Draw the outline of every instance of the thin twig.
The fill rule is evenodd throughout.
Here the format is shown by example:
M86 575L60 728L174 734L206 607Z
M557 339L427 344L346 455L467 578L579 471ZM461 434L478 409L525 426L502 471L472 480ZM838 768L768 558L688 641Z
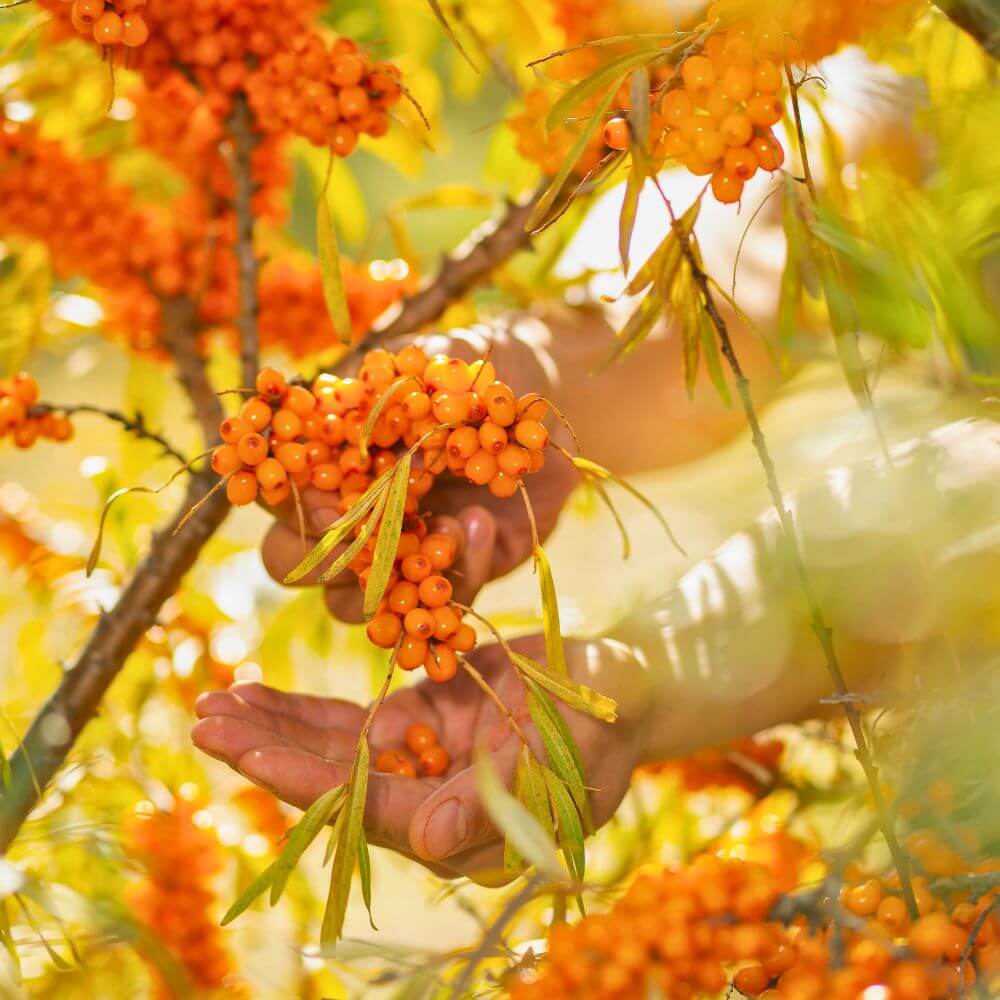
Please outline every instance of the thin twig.
M475 667L464 657L460 656L459 660L463 668L486 695L498 708L507 719L513 729L523 744L531 750L531 746L523 730L515 717L499 696Z
M236 251L239 274L239 307L237 321L241 344L241 369L244 382L252 386L256 379L259 357L257 318L259 309L258 296L258 263L253 241L254 233L252 157L258 141L254 130L252 117L246 96L240 93L234 97L232 113L229 120L229 128L233 141L232 171L235 193L233 204L237 224Z
M798 93L801 83L796 81L790 63L785 59L784 67L789 86L795 124L798 149L801 164L803 169L804 181L812 199L815 204L817 196L809 161L800 109Z
M825 619L795 533L794 520L784 501L775 466L762 431L750 391L750 386L735 352L726 323L717 307L708 278L693 252L688 234L677 220L671 204L658 182L653 179L666 206L683 255L701 293L704 307L719 339L720 349L732 373L744 414L750 428L752 441L765 475L767 488L781 525L783 537L808 607L812 627L822 650L827 668L838 694L844 696L850 692L835 649L832 632ZM882 789L878 768L871 753L861 714L853 702L845 700L843 707L856 744L856 756L865 774L879 820L880 827L899 875L903 897L914 920L918 912L911 882L908 860L897 838L892 818Z
M90 404L75 404L65 405L40 402L31 407L28 414L33 416L48 413L58 413L70 416L83 413L100 415L122 426L125 430L139 438L156 443L166 455L172 457L182 464L187 464L188 459L163 436L147 428L142 412L137 412L135 417L130 417L118 410L105 408Z

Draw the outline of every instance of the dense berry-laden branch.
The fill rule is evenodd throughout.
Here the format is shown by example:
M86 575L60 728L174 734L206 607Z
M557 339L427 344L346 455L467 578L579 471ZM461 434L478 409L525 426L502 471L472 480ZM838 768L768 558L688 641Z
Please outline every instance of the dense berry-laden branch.
M244 385L252 385L257 373L259 353L257 322L259 308L258 301L258 264L253 242L254 230L252 159L257 142L251 112L246 97L241 94L235 97L229 123L233 144L232 169L235 193L233 203L237 224L236 252L239 274L239 304L237 320L241 346L241 368Z
M835 649L832 632L825 619L796 536L793 518L785 503L775 466L762 431L750 391L750 386L735 352L726 323L715 301L709 280L691 246L689 234L676 218L669 201L662 192L683 255L701 294L705 310L717 334L721 351L732 373L740 401L751 432L752 441L765 475L768 491L780 522L784 539L809 610L812 627L820 644L828 671L839 696L849 695L849 689ZM856 756L865 774L879 820L880 827L899 875L904 898L914 919L918 912L909 877L909 863L897 839L892 818L882 788L878 769L871 752L862 717L853 701L844 700L843 705L856 745Z

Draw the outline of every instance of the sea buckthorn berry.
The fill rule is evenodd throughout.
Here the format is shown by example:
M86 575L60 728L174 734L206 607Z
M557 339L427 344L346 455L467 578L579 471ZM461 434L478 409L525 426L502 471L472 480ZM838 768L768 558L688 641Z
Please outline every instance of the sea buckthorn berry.
M336 414L331 413L324 416L319 427L319 439L332 448L344 442L346 436L344 419Z
M267 489L261 486L260 493L261 499L269 506L273 507L279 505L289 498L291 494L289 483L287 480L274 489Z
M431 412L432 406L431 399L426 393L418 391L414 391L405 396L402 402L403 409L407 416L413 421L426 417Z
M470 407L468 399L463 395L452 394L444 392L435 396L433 404L434 419L443 424L461 423L468 419Z
M447 450L450 456L463 462L477 452L480 447L479 435L476 429L470 426L466 426L454 429L447 438Z
M147 23L139 12L127 14L122 18L122 42L126 47L135 48L144 45L149 37L149 29Z
M492 455L498 455L508 443L508 432L502 427L490 421L481 424L478 432L480 443L483 450Z
M396 661L402 670L412 670L416 669L425 663L429 652L428 641L410 636L404 636L399 646L396 656Z
M447 751L442 747L438 745L429 747L420 753L418 763L420 769L423 774L430 777L442 776L447 770L450 763L450 757Z
M329 463L331 456L331 447L322 441L315 440L311 440L304 445L307 464L311 469L318 465Z
M759 996L770 985L770 978L760 965L751 965L738 970L733 979L733 984L735 988L745 995L753 997Z
M469 366L462 360L455 358L449 358L436 374L436 382L439 388L448 394L463 394L469 391L472 387L474 377Z
M481 394L485 391L487 387L495 382L497 374L496 369L492 362L487 359L481 359L472 363L469 367L469 371L472 376L471 390Z
M781 120L784 110L783 102L774 95L756 95L747 102L747 115L754 126L762 127L770 127Z
M425 607L432 609L445 606L451 599L453 590L451 583L442 575L432 575L422 580L419 585L418 592L420 600Z
M359 380L351 378L345 378L337 381L334 386L333 395L338 404L347 409L353 409L360 405L365 395L365 387Z
M488 415L488 411L485 400L481 394L474 391L470 391L464 395L469 403L469 420L477 424L485 420Z
M113 10L106 10L95 22L93 28L93 35L96 42L103 46L111 46L119 44L122 40L123 34L123 23L120 15Z
M350 156L357 144L357 131L345 122L337 122L330 131L329 145L335 154L342 157Z
M429 639L433 637L435 629L435 621L431 612L425 608L416 608L406 614L404 621L404 628L407 634L416 638Z
M533 474L539 472L544 467L546 459L544 451L538 450L529 450L529 458L530 464L529 469L529 473Z
M257 496L258 488L257 478L252 472L238 471L231 476L227 483L226 490L229 501L236 506L243 506L253 503Z
M749 147L756 157L760 168L771 173L780 168L784 161L784 149L771 131L761 136L756 136L752 139Z
M661 107L661 114L668 126L677 127L683 119L694 114L695 106L690 96L683 89L676 89L669 92L664 96Z
M692 145L692 150L697 157L707 163L714 163L720 160L725 150L725 144L719 132L714 130L704 130L695 136Z
M518 479L499 471L489 483L488 487L491 493L498 498L505 499L513 496L518 491Z
M435 533L427 536L420 544L420 552L429 559L432 568L436 571L441 571L451 566L454 561L457 550L457 544L451 536L439 533Z
M455 610L447 606L433 609L432 613L434 620L434 638L440 641L446 641L458 632L462 624L461 620Z
M375 766L378 771L386 773L390 773L394 772L401 761L405 759L399 751L393 750L386 750L379 753L375 760Z
M723 169L712 175L711 185L714 196L720 203L727 204L738 202L742 196L743 182L740 178Z
M396 368L400 375L409 375L420 376L426 368L428 359L424 351L415 345L410 345L401 349L395 356L394 361Z
M403 580L396 584L389 593L389 608L395 615L404 616L410 611L418 607L420 600L417 586L412 582Z
M266 458L256 466L256 475L261 488L275 490L287 483L288 473L284 466L275 458Z
M488 387L484 394L487 405L490 421L500 427L506 427L514 423L517 417L517 404L513 393L507 385L498 382Z
M549 403L537 393L528 393L519 397L517 406L519 419L526 419L541 422L549 414Z
M748 68L743 68L736 66L729 66L723 75L721 82L721 87L726 95L735 102L744 103L754 94L754 73Z
M526 449L533 450L541 450L548 444L549 436L547 429L540 422L530 419L521 419L515 427L515 440Z
M757 160L755 154L744 146L727 149L723 159L723 169L744 182L754 175L757 169Z
M530 467L530 458L526 449L517 445L508 444L497 457L497 462L500 472L516 479L521 477L527 473Z
M290 409L282 408L275 413L272 419L272 432L277 439L287 441L292 440L300 435L302 428L302 420L300 416Z
M396 560L401 560L410 555L417 554L420 550L421 542L415 533L405 531L401 533L397 546L396 555Z
M430 559L421 552L405 557L400 564L400 569L403 577L413 583L420 583L431 575L433 569Z
M658 146L658 153L666 157L678 159L687 154L690 150L690 145L678 129L674 129L665 136Z
M288 472L301 472L309 468L306 445L294 442L284 442L275 449L275 457Z
M345 52L337 55L333 62L330 77L331 83L341 88L354 86L360 83L364 76L366 69L365 60L355 52Z
M782 86L782 73L775 63L768 61L756 63L754 71L754 87L757 92L763 94L774 93L780 90Z
M235 445L243 437L255 429L250 422L240 417L234 417L223 420L220 426L220 435L223 441L229 444Z
M430 748L438 745L438 736L432 727L423 723L414 723L407 728L404 737L406 745L413 753L418 755Z
M704 102L705 108L711 118L720 122L734 111L735 103L724 91L722 85L716 84L712 89Z
M479 450L466 461L464 472L467 479L475 485L487 485L497 473L498 469L496 458L485 450Z
M709 59L703 56L696 55L685 59L681 69L681 75L685 88L690 92L704 91L712 87L716 80L715 70Z
M733 147L741 147L750 142L753 136L753 125L748 116L741 112L728 115L720 122L719 133L726 145Z
M262 397L252 397L243 404L240 413L240 417L251 425L254 430L259 432L264 429L270 424L272 417L272 409Z
M853 913L859 916L870 916L876 912L882 898L882 887L878 880L873 879L847 889L843 894L842 904Z
M451 680L456 676L458 668L458 662L455 650L444 644L432 642L429 646L424 662L425 669L429 678L438 683L443 683Z
M39 395L39 386L37 380L27 372L18 372L12 380L11 385L14 396L26 407L31 407L37 402Z
M371 467L373 459L370 453L362 457L360 449L352 446L344 449L341 453L338 462L342 472L346 475L355 472L367 472Z
M256 465L262 462L268 455L269 446L267 440L258 433L252 432L240 439L236 447L240 461L247 465Z
M470 625L462 623L459 627L447 640L447 644L455 651L464 653L472 651L475 648L477 639L475 631Z
M313 467L310 481L312 486L324 492L332 492L338 490L342 483L343 475L338 465L330 463L321 463Z
M400 637L402 630L402 625L398 616L390 612L382 612L375 615L366 626L366 633L369 640L375 645L381 648L392 648Z
M302 386L293 385L288 387L283 400L284 407L301 417L311 414L316 409L316 398L309 390Z
M287 382L283 375L273 368L264 368L258 373L255 384L256 389L260 396L282 398L287 388Z
M415 497L420 497L425 495L433 488L434 482L434 476L424 469L411 471L408 481L408 493Z
M211 462L212 469L221 477L235 471L242 466L236 447L230 444L223 444L213 451Z
M605 145L615 150L624 150L628 148L630 140L630 132L628 123L625 118L619 116L611 119L604 125L603 138Z

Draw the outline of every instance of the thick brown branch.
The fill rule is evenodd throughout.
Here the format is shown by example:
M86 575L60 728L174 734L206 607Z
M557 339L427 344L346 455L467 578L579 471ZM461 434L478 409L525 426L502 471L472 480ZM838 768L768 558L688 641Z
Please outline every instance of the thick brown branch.
M211 488L216 479L209 471L194 475L183 504L171 523L156 536L149 552L113 608L102 615L87 644L74 665L66 671L58 687L36 717L10 762L11 780L0 796L0 851L6 852L27 816L40 800L39 789L45 789L65 760L77 737L99 708L99 703L145 631L154 624L163 602L174 593L206 543L231 509L224 491L214 494L174 537L174 529L191 506Z
M239 275L239 308L237 322L241 343L241 367L243 384L254 386L259 360L258 328L258 263L254 247L254 232L252 159L257 140L254 130L252 114L244 94L235 96L229 127L233 142L232 169L235 193L233 203L237 224L236 252Z
M937 0L936 5L959 27L975 39L989 55L996 59L1000 59L1000 13L994 0Z
M133 418L120 411L89 404L73 404L65 405L45 403L38 403L31 408L30 415L39 415L49 412L61 413L70 416L82 413L100 415L106 419L118 424L128 432L143 440L147 440L158 445L164 454L175 459L183 465L188 464L188 459L163 436L149 429L141 412L137 412Z
M164 345L173 357L177 378L191 399L195 416L202 430L206 446L214 443L218 437L218 427L224 415L220 400L207 376L204 359L199 350L197 339L196 305L186 297L163 299L162 306Z

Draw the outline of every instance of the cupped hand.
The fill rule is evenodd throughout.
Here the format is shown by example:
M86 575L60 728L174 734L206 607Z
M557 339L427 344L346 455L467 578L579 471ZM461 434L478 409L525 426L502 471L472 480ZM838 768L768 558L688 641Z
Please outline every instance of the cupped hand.
M454 587L454 599L469 605L483 585L509 572L532 556L532 538L527 514L519 496L500 500L486 489L444 474L423 499L422 509L431 516L430 530L451 535L458 544L458 557L449 575ZM308 487L301 490L301 511L289 500L275 511L277 518L264 539L261 556L268 573L279 582L312 550L326 529L340 518L339 495ZM526 480L540 536L544 540L553 529L565 502L577 483L577 474L565 457L550 448L545 466ZM517 393L549 391L551 380L539 363L537 350L523 341L502 337L494 342L492 358L500 375ZM353 573L346 571L326 584L325 599L331 614L346 622L362 622L363 594ZM471 334L464 337L436 337L420 342L429 353L441 352L471 360L484 355L488 342ZM339 548L298 584L311 586L343 550ZM554 437L559 437L559 429L553 426Z
M427 681L392 694L379 709L368 736L373 760L381 750L402 748L406 729L416 721L432 725L451 758L449 770L440 778L416 778L371 772L365 821L370 840L413 858L443 877L468 876L495 883L502 868L502 842L478 794L473 757L481 745L490 754L508 787L512 781L521 741L504 714L468 675L462 672L446 685ZM366 709L352 702L281 692L257 683L244 683L203 695L196 706L200 720L192 731L195 745L293 806L305 809L328 789L348 780ZM603 723L559 705L581 750L595 822L599 825L610 817L626 790L636 759L636 735L629 722ZM499 647L489 645L469 657L519 723L537 754L542 755L541 743L531 723L521 683ZM544 643L536 637L513 644L531 657L541 657Z

